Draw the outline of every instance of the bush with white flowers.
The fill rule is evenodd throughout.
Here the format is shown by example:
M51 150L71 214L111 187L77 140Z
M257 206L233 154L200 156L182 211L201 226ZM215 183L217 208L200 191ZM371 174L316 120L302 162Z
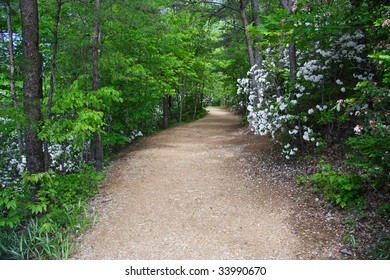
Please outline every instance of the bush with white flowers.
M346 131L338 122L339 113L334 109L338 101L346 99L354 93L353 89L360 80L372 80L373 74L366 70L366 61L364 40L365 34L359 30L350 31L346 29L343 34L319 38L317 42L306 42L305 47L300 48L302 42L297 42L296 61L296 71L294 79L290 80L289 44L282 46L278 43L270 43L263 55L263 65L255 66L248 72L248 78L238 80L238 94L248 96L248 121L255 134L264 135L270 135L275 142L281 145L284 156L288 159L295 155L305 146L320 147L342 136ZM359 130L355 126L355 131ZM353 128L349 131L353 133Z

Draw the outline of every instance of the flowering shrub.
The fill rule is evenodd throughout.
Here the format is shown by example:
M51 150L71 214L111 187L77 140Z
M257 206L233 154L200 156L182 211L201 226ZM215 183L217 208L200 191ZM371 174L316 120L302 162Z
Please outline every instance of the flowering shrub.
M389 89L379 87L373 83L365 82L359 84L356 89L357 93L357 97L353 97L345 102L346 110L346 114L355 119L357 124L354 128L355 136L349 138L347 142L353 150L348 155L348 164L355 167L360 171L363 178L371 184L377 187L388 186L390 170L390 143L389 139L390 135L390 116L389 112L390 102L390 93Z
M308 4L298 1L292 13L279 10L272 15L263 19L262 26L259 30L263 37L263 63L250 69L247 78L238 80L238 94L248 96L248 120L255 134L270 135L275 142L280 145L283 155L288 159L296 155L305 147L311 146L316 150L333 143L342 144L346 143L349 147L347 164L355 168L357 174L362 178L364 183L374 186L388 186L390 170L389 114L390 92L390 64L389 7L384 6L370 9L364 3L358 8L337 0L331 7L315 9ZM358 182L354 175L343 176L329 167L311 180L327 182L321 185L337 185L336 189L324 187L325 192L337 193L344 190L346 196L351 195L344 187L350 181ZM335 202L343 207L349 203L339 196ZM291 48L292 43L295 49Z
M371 81L375 75L367 70L366 46L363 42L365 38L364 32L360 30L345 29L341 35L330 33L324 36L326 28L330 21L329 16L324 14L322 21L316 22L318 17L306 17L307 23L296 20L294 32L301 33L303 29L319 33L318 37L311 35L311 39L315 42L308 42L306 37L299 37L300 41L295 42L296 50L296 71L291 78L291 68L289 48L290 42L284 45L280 44L280 38L275 42L269 41L264 54L263 64L252 68L248 73L248 78L238 80L238 95L248 95L248 120L255 134L264 135L270 135L275 142L281 145L284 156L289 159L297 154L305 146L320 148L328 143L337 142L342 138L353 133L353 129L342 124L347 120L341 118L341 114L333 109L339 102L351 96L354 88L359 81ZM285 41L291 40L286 34ZM360 128L355 126L355 130ZM295 35L294 40L298 39Z
M15 121L5 118L0 117L0 143L2 147L0 150L0 189L13 184L17 181L21 174L24 172L26 164L26 158L19 155L17 143L17 136L15 131L16 125Z

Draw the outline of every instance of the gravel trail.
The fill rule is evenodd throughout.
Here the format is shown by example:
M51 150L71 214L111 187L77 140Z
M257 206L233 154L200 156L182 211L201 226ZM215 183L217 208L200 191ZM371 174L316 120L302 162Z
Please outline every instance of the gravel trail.
M120 155L110 166L107 180L103 186L103 191L94 202L100 216L96 225L80 238L78 251L73 259L296 259L308 257L301 254L307 250L303 241L294 231L293 202L284 186L270 185L272 175L265 172L259 175L261 180L252 180L245 172L243 159L252 152L248 149L248 136L238 124L240 119L225 109L210 109L209 114L204 118L195 122L166 130L154 136L144 139ZM261 146L256 149L267 149L268 142Z

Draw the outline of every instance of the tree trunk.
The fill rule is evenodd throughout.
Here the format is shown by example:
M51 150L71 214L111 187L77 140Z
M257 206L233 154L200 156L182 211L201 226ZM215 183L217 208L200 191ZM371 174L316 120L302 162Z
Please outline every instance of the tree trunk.
M290 75L290 80L291 82L295 81L296 77L296 47L294 43L290 43L289 46L289 55ZM280 3L281 6L286 10L288 14L291 14L292 10L292 0L281 0Z
M289 46L289 55L290 73L290 80L291 82L295 81L296 77L296 45L292 43Z
M294 43L290 43L289 46L289 56L290 76L290 82L293 83L296 79L296 46ZM289 15L292 11L292 0L281 0L280 4L283 8L287 10L287 11ZM302 127L301 121L298 117L298 127L300 142L300 148L302 149L304 145ZM298 116L299 112L299 108L296 108L296 113Z
M38 132L42 119L41 109L42 93L42 68L39 47L39 33L38 10L38 4L36 0L20 0L20 7L22 24L23 62L24 84L23 88L24 92L24 110L27 121L25 145L26 149L27 171L31 174L44 172L44 157L42 145L42 141L38 137ZM33 197L41 185L37 184L33 193Z
M254 27L259 27L261 23L259 15L259 10L260 12L259 5L259 0L251 0L252 12L252 19ZM260 37L257 34L254 39L254 47L253 45L254 53L254 59L255 63L259 68L262 64L262 57L261 57L259 44L261 41Z
M101 23L100 7L103 0L96 0L96 16L94 24L94 30L92 52L93 78L93 90L95 91L99 90L100 86L99 67L98 68L100 49ZM97 171L101 171L103 167L103 149L101 136L99 132L95 132L94 146L93 144L94 149L93 153L94 157L95 167Z
M244 0L240 0L240 15L242 22L244 30L247 48L248 56L250 67L251 68L256 64L255 61L253 47L251 39L249 32L247 28L249 24L248 21L245 10L246 5L246 1Z
M182 121L183 111L186 88L186 80L184 75L182 75L182 83L181 81L182 86L179 95L180 104L179 109L179 123L183 122Z
M195 95L194 107L193 120L195 120L197 111L198 103L198 92L196 92Z
M15 65L14 46L13 37L12 24L11 11L10 0L6 0L7 25L7 30L9 38L8 43L9 54L10 62L10 93L13 101L13 105L16 112L19 108L19 106L16 93L15 80ZM21 125L18 122L17 126L18 140L18 146L19 156L21 160L23 153L23 141Z
M62 4L62 0L57 0L57 6L55 20L54 24L53 39L53 52L51 68L50 83L50 84L47 109L46 116L45 116L47 121L50 118L53 100L55 83L55 78L56 64L58 45L58 28L60 20L60 16ZM50 156L48 149L48 142L46 139L44 142L45 168L45 172L49 170L50 162L51 161Z
M167 129L169 125L169 98L166 94L163 98L163 129Z

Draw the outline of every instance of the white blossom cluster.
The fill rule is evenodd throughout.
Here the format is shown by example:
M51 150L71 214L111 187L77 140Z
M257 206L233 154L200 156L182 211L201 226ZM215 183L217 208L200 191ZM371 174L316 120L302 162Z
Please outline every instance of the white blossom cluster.
M288 159L297 154L302 143L312 144L315 148L321 146L322 141L320 137L320 133L315 131L316 118L321 114L329 111L334 105L332 99L325 96L329 94L345 96L359 80L369 80L373 78L372 74L365 72L347 73L349 81L343 81L345 74L342 69L347 65L359 65L365 62L364 51L365 45L359 42L364 38L364 34L359 30L350 34L344 34L338 38L327 38L327 42L316 42L313 47L305 50L297 50L297 67L296 78L293 85L293 91L288 81L281 78L289 76L290 67L288 51L288 44L281 53L280 46L266 48L263 64L252 68L248 73L248 78L238 80L238 94L248 97L248 120L254 133L260 135L270 135L274 141L281 145L284 156ZM340 77L334 76L341 72ZM321 92L322 96L317 93Z
M0 117L0 142L2 145L2 149L0 149L0 188L15 185L19 182L23 173L26 169L26 158L24 155L20 156L18 151L17 136L15 132L11 133L1 133L1 131L12 130L10 127L15 126L12 119L5 119ZM66 142L61 144L55 143L49 143L48 150L50 157L50 169L63 173L69 173L79 170L86 161L86 155L89 151L91 143L90 141L86 141L81 149L75 147L75 138L71 137ZM142 132L134 129L127 138L128 143L132 142L135 138L143 136Z
M24 172L26 164L26 158L19 155L18 146L17 142L18 142L16 133L13 131L12 127L16 127L14 121L11 119L0 117L0 141L1 145L0 154L0 188L8 186L13 184L18 181L19 176Z
M50 168L56 171L67 173L73 172L79 170L85 162L85 153L90 149L91 141L86 141L83 146L82 151L78 150L73 144L74 140L71 136L70 139L66 143L62 144L51 144L48 149L49 151L51 161ZM131 143L135 138L143 136L142 132L137 130L133 130L127 138L127 142Z
M64 144L53 144L48 147L50 157L51 161L50 168L62 172L67 173L78 170L84 162L83 156L81 152L76 152L76 150L72 144L72 139Z

